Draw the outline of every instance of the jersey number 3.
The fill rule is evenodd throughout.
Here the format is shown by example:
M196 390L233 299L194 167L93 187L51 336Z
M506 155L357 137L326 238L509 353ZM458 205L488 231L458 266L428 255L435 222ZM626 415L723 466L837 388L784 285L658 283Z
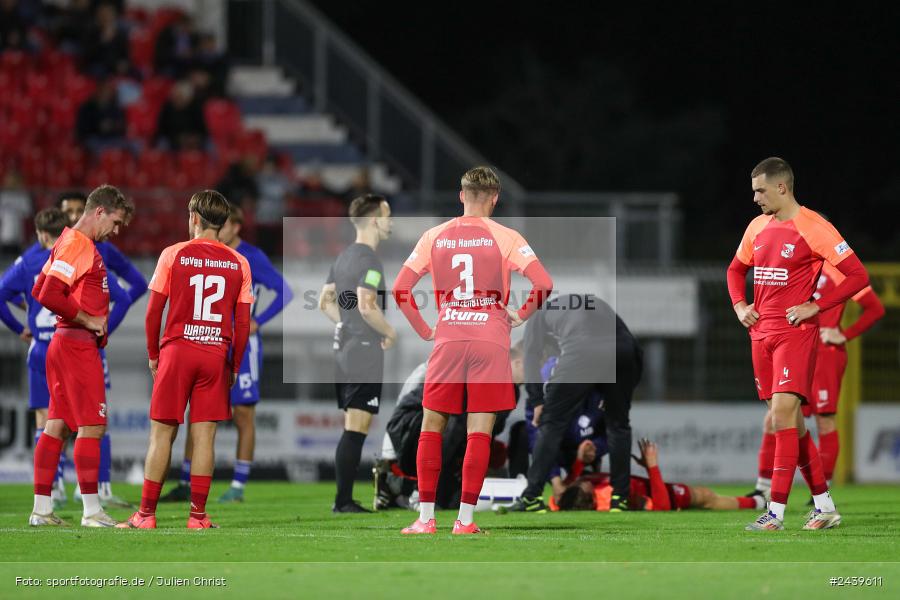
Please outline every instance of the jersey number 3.
M203 320L213 322L222 322L222 315L217 313L212 313L212 304L223 298L225 290L225 280L223 276L217 275L204 276L203 274L198 274L191 277L189 281L190 285L194 288L194 299L193 318L196 320ZM204 298L204 291L214 287L214 292Z
M451 261L451 268L456 268L461 265L463 266L460 276L461 284L453 289L453 295L456 300L467 300L474 297L473 259L471 254L453 254Z

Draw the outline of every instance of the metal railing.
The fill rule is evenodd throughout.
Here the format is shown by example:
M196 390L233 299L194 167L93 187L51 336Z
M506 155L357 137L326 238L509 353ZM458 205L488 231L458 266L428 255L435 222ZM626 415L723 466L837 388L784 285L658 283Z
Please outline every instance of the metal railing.
M485 158L463 140L315 8L303 0L264 0L262 8L262 60L265 65L284 67L299 80L316 111L334 113L348 126L355 141L363 147L368 160L385 160L407 180L426 207L436 202L440 191L457 189L459 175L475 164L489 164ZM524 197L524 188L508 174L502 174L507 196L515 200Z

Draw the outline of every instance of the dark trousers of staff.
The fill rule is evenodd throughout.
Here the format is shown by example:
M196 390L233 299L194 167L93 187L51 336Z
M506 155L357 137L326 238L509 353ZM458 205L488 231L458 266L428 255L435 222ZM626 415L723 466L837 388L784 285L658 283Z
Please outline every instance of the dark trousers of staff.
M563 437L588 395L596 389L602 394L604 402L604 414L610 465L610 476L613 494L625 499L629 498L630 487L632 436L629 414L634 390L640 380L643 366L642 351L636 343L617 344L616 353L616 383L579 383L583 378L582 369L571 369L565 365L565 356L561 357L552 376L545 387L543 410L540 419L537 438L527 476L528 484L522 495L526 497L536 498L541 496L551 470L557 461Z

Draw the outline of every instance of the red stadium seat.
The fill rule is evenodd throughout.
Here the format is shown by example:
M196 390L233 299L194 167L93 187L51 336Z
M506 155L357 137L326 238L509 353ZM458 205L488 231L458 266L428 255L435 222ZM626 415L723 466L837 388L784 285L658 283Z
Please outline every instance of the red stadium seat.
M154 12L150 19L150 28L153 32L154 36L167 27L182 17L184 13L181 9L173 7L163 7Z
M20 153L20 170L27 185L43 186L45 182L45 177L47 173L49 158L39 146L24 148Z
M121 149L109 149L101 152L98 163L101 170L107 174L111 183L127 181L134 167L133 162L133 158L129 152Z
M80 181L84 178L87 162L87 155L84 150L76 146L71 146L65 145L59 155L59 168L69 173L73 182Z
M74 130L77 114L78 106L67 97L58 98L51 106L51 109L49 114L50 122L66 129Z
M26 79L27 95L29 99L37 105L43 106L52 104L57 98L50 77L42 73L36 72L30 72Z
M88 172L85 181L85 186L92 189L104 184L113 182L113 180L107 172L100 169L95 169Z
M172 168L170 156L165 152L154 149L148 149L141 153L139 157L137 170L146 175L149 180L150 187L161 186L167 179Z
M48 76L55 84L59 84L67 77L75 73L76 69L73 58L69 55L55 50L45 50L40 55L38 61L40 72Z
M143 25L149 22L149 14L145 8L138 6L137 7L131 6L126 8L125 13L126 19L132 23Z
M204 114L207 127L217 144L227 147L233 139L237 137L241 130L241 117L239 108L231 101L220 99L210 99L204 106Z
M127 126L127 133L129 138L150 141L155 135L158 123L158 114L156 108L151 104L144 102L137 102L126 108Z
M210 161L206 154L199 151L191 150L178 153L175 160L178 170L186 176L193 186L206 186L212 183L207 180L209 173L209 165Z
M155 38L153 34L150 30L143 28L135 28L130 35L130 58L133 64L144 73L148 73L152 72L155 52Z
M168 96L173 83L171 80L163 78L158 77L149 79L143 83L142 90L142 94L145 102L152 106L158 108L164 103Z
M264 133L259 130L248 130L241 133L236 141L236 146L244 156L252 156L262 161L268 153L268 145Z
M63 87L66 94L76 105L80 105L92 95L96 87L96 82L92 79L76 73L66 78Z
M40 113L36 104L30 99L26 97L19 97L12 105L9 117L11 122L25 129L30 129L35 130L40 126L42 121Z
M0 53L0 71L7 73L12 76L19 82L23 81L31 67L32 63L30 56L26 53L21 51L8 50Z

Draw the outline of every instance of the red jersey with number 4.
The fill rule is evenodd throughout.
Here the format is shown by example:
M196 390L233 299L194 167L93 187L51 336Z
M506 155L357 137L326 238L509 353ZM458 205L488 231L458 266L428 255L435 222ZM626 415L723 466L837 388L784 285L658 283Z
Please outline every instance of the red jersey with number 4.
M109 292L106 267L92 240L79 231L66 227L55 243L50 255L41 272L46 276L57 278L69 286L71 297L82 311L93 316L106 316L109 312ZM65 328L86 329L80 325L57 316L56 328Z
M425 232L404 264L419 275L431 271L435 296L439 308L438 321L435 330L435 346L448 341L488 341L508 349L511 322L504 307L508 301L511 271L523 272L528 265L537 260L535 253L519 233L485 217L457 217Z
M852 250L834 226L814 211L802 206L796 218L779 223L772 215L762 215L753 220L746 230L736 255L739 261L754 268L754 308L760 315L759 321L750 328L751 339L762 339L770 335L792 331L794 327L788 323L786 309L812 300L825 261L835 266L852 254ZM800 328L819 326L815 316L801 324Z
M238 303L251 304L253 300L250 268L245 258L233 249L217 241L202 239L196 239L167 247L161 255L148 288L168 297L168 310L161 347L174 340L181 339L193 342L198 348L216 350L225 355L231 343L235 310Z

